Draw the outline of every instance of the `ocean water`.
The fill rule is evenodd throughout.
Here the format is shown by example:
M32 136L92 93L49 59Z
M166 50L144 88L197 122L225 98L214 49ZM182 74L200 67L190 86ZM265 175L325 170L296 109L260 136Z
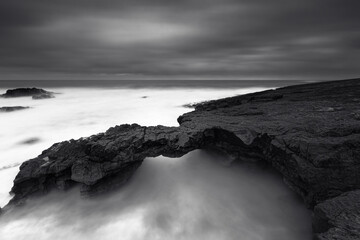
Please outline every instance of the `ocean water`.
M270 170L239 163L228 166L222 164L226 157L202 151L195 151L177 159L161 157L146 159L129 183L118 191L96 199L86 200L80 198L76 189L68 193L54 193L30 203L15 213L0 218L0 239L196 239L241 239L245 240L310 239L310 215L296 195L287 188L279 176ZM21 163L36 156L56 142L83 137L105 131L112 126L127 123L136 123L147 126L156 125L177 126L177 116L192 110L183 106L185 104L259 91L300 82L274 81L270 82L238 81L231 82L215 81L176 82L152 81L117 82L113 81L54 82L46 81L0 81L0 94L13 87L46 87L46 90L57 93L55 99L33 100L28 97L0 99L0 106L30 106L25 110L0 114L0 206L4 206L12 197L8 194Z

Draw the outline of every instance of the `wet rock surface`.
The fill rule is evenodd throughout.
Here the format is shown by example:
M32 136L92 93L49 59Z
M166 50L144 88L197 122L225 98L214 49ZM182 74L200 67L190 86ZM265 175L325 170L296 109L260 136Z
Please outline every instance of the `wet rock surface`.
M5 98L24 97L31 97L34 99L38 99L53 98L54 96L52 92L49 92L43 89L35 88L17 88L15 89L11 89L7 90L5 94L0 95L0 96Z
M360 239L359 206L360 198L358 192L360 185L360 122L357 116L360 111L360 79L318 83L294 86L212 101L195 105L196 110L178 117L179 127L143 127L135 124L116 126L103 133L86 138L58 143L46 150L39 156L22 164L12 189L14 196L8 206L21 204L30 196L45 194L53 189L65 190L76 184L80 184L82 195L89 196L102 193L118 187L125 183L141 164L145 157L153 157L161 155L172 157L179 157L195 149L215 149L226 154L234 161L246 161L267 163L281 173L286 184L303 197L306 206L314 210L314 232L317 239Z

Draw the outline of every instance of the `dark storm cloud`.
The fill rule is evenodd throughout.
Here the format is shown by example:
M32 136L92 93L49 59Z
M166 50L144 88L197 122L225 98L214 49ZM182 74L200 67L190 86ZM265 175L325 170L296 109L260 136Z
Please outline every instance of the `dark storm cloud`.
M360 2L356 0L292 0L261 1L239 0L210 0L186 1L155 0L151 1L79 0L75 1L63 0L42 1L38 0L8 0L0 2L0 79L13 78L204 78L301 78L331 79L353 77L360 74L359 66L360 58L360 17L358 13Z

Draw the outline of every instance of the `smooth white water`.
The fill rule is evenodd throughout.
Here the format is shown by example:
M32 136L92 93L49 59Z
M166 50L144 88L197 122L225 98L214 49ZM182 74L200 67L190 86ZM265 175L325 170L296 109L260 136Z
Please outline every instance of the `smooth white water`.
M90 200L80 199L76 190L65 194L53 194L29 203L26 208L0 220L0 239L187 239L234 239L253 240L310 239L310 224L309 213L290 190L284 185L280 178L266 170L257 169L244 165L225 167L217 162L223 157L210 155L199 150L178 159L168 159L163 157L147 159L129 183L117 192L104 197ZM107 130L111 126L127 123L138 123L142 125L156 125L177 126L176 117L190 110L181 106L185 104L263 90L263 88L233 89L111 89L89 88L61 88L48 90L60 93L54 99L36 100L24 98L0 99L0 106L30 106L31 109L8 113L0 113L0 206L4 206L10 198L9 193L20 163L36 156L56 142L71 139L75 139ZM39 139L31 144L23 143L31 139Z
M268 240L298 240L311 239L310 223L309 214L302 203L295 196L282 182L280 177L266 169L261 169L243 164L234 164L230 167L222 165L220 161L226 161L224 157L200 151L194 151L181 158L173 159L162 157L146 159L143 164L135 174L129 183L116 192L96 199L85 200L80 198L77 189L69 193L53 193L48 196L28 202L26 208L22 208L17 212L12 212L0 219L0 235L2 239L31 240L60 239L76 240L81 239L93 240L102 239L106 240L119 239L127 240L140 239L217 239Z

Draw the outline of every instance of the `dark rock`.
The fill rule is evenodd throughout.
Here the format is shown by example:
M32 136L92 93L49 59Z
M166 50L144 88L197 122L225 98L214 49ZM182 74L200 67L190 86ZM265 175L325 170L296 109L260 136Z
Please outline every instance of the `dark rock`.
M358 240L360 235L360 190L345 193L339 196L319 204L314 208L313 219L313 227L315 235L315 240L326 240L330 239L343 240Z
M309 208L315 208L314 229L319 239L336 239L337 229L346 229L341 233L344 239L360 239L360 234L358 230L360 215L358 209L359 198L351 194L351 200L356 202L343 211L352 212L352 216L338 217L327 225L327 219L333 219L338 209L342 209L340 202L347 198L346 192L360 190L360 166L359 162L360 150L360 121L353 115L360 110L359 102L353 101L353 96L360 96L360 79L342 81L326 82L294 86L202 103L197 105L195 111L183 115L178 118L179 127L142 127L136 124L116 126L103 133L89 137L55 144L36 158L23 163L11 189L14 196L9 205L23 203L27 197L46 193L53 189L65 189L80 183L83 195L94 195L120 186L127 181L145 158L159 156L178 157L195 149L215 149L228 155L235 161L263 162L271 165L282 174L287 185L300 194ZM333 203L340 207L329 207ZM348 231L345 226L350 226L352 230Z
M360 120L360 111L355 112L351 113L352 117L357 120Z
M63 189L76 183L82 185L81 191L83 195L91 195L109 190L126 182L140 165L145 157L153 157L161 155L172 157L179 157L195 149L208 147L221 150L237 159L241 149L241 155L247 158L259 157L257 153L261 150L254 144L246 145L232 133L215 127L206 129L194 129L158 126L154 127L144 127L134 124L117 126L103 133L86 138L58 143L46 150L39 156L22 164L19 173L14 181L12 192L15 196L10 203L16 203L33 194L46 193L53 188Z
M312 207L318 203L347 191L357 189L360 185L360 180L358 158L360 154L360 123L352 114L360 110L360 105L352 100L350 95L360 95L360 80L347 80L294 86L213 101L208 102L197 106L195 111L182 115L178 120L182 127L195 128L205 125L209 127L217 126L234 133L243 140L240 134L248 130L259 135L266 134L271 137L271 143L263 148L264 158L283 174L285 181L303 197L308 206ZM335 111L319 111L319 109L331 109ZM274 100L274 96L279 96L283 96ZM257 102L253 99L262 99Z
M11 112L21 110L27 109L30 107L17 106L14 106L10 107L0 107L0 112Z
M194 108L199 104L197 103L190 103L182 105L182 107L187 108Z
M51 93L43 93L45 94L41 94L32 96L32 99L36 100L45 99L54 98L54 95Z
M8 165L1 167L0 166L0 171L15 167L19 166L21 163L16 163Z
M26 144L27 145L34 144L40 141L40 139L35 137L31 138L25 140L20 143L22 144Z
M21 97L32 96L34 100L35 99L39 99L48 98L54 97L52 92L49 92L43 89L33 88L18 88L16 89L11 89L7 90L5 94L1 95L0 96L7 98L17 97Z

